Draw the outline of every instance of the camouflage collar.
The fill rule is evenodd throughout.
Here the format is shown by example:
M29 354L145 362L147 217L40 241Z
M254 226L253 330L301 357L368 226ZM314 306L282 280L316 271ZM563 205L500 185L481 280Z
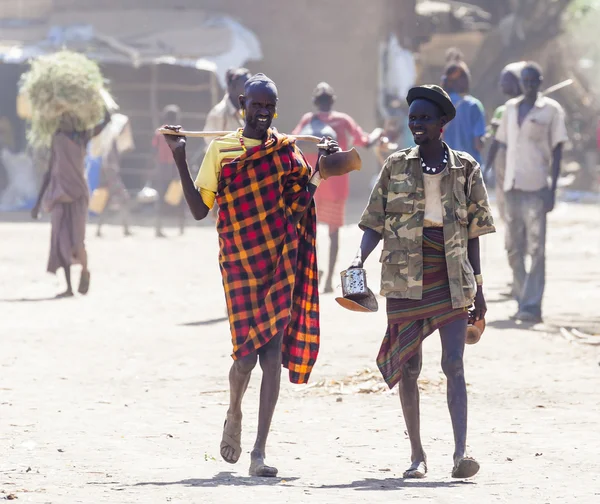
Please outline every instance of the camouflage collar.
M444 141L444 144L447 149L449 153L449 169L461 169L465 167L455 151L449 148L449 147ZM407 154L406 159L420 159L419 148L418 146L414 146Z

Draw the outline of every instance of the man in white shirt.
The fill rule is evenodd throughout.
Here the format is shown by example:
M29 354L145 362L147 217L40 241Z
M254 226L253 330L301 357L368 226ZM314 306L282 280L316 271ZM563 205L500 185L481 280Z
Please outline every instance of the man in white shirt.
M227 90L222 100L212 108L207 117L203 131L234 131L244 127L244 120L240 111L239 96L244 94L244 87L251 74L249 70L245 68L232 68L227 71L226 76L226 80ZM199 166L207 148L214 138L204 137L205 145L205 149L201 149L198 154L193 156L191 163ZM212 210L212 214L215 219L218 211L218 206L214 205Z
M244 122L240 112L239 96L244 94L244 87L247 80L251 77L251 73L246 68L236 68L227 70L226 78L227 90L222 100L212 108L207 117L204 129L204 131L235 131L240 128L244 128ZM212 138L205 138L206 146L210 144Z
M488 157L487 166L491 166L500 144L505 144L507 157L504 187L506 202L506 246L510 265L513 271L513 289L520 306L515 318L522 321L536 323L542 320L541 306L545 284L545 258L546 214L554 208L557 183L560 171L563 144L568 140L564 110L558 102L539 94L539 89L543 79L541 68L535 63L528 63L522 70L521 79L524 95L508 101ZM525 267L525 255L531 256L531 266L528 272Z

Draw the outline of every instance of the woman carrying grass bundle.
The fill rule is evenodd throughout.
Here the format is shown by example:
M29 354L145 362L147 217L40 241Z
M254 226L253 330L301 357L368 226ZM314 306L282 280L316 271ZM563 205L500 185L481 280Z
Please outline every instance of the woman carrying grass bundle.
M66 113L58 129L54 135L51 146L51 156L48 170L45 174L36 205L32 211L32 217L37 220L42 202L51 216L51 243L47 271L54 274L62 267L64 271L68 289L56 297L73 297L70 269L72 264L77 263L83 265L78 290L82 294L87 294L90 283L87 254L84 242L88 211L89 193L85 173L85 156L88 142L102 130L111 119L107 111L104 121L92 130L80 131L73 129L73 118Z
M30 69L22 78L21 91L29 100L31 107L31 122L28 137L32 147L48 147L50 151L49 167L45 174L36 204L32 211L32 217L37 219L42 205L51 215L52 224L50 253L47 270L54 274L60 267L64 269L68 289L57 297L73 297L70 268L73 263L81 263L82 271L78 290L82 295L89 291L90 277L87 255L84 242L89 200L88 186L85 175L85 160L87 145L110 121L110 114L107 107L112 100L104 88L104 80L97 64L83 55L67 51L61 51L33 61Z

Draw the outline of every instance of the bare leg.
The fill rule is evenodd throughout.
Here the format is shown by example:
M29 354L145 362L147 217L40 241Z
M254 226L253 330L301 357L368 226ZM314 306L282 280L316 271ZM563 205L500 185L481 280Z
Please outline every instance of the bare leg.
M159 193L159 198L156 203L156 211L155 232L155 236L159 238L164 238L165 236L162 230L162 220L165 204L162 197Z
M463 358L466 336L467 320L458 320L440 328L442 348L442 368L447 380L447 399L453 428L455 444L453 476L459 466L465 465L457 477L470 477L477 473L479 466L475 461L466 457L467 415L467 393L464 372Z
M329 293L333 292L332 281L333 283L333 276L337 259L339 247L339 229L335 229L330 232L330 251L328 269L328 274L325 285L324 290L325 293Z
M183 235L185 231L185 219L186 205L184 200L183 199L178 208L179 225L180 229L180 235Z
M252 371L256 365L257 361L257 354L255 353L242 359L234 361L229 374L230 388L230 403L220 448L220 452L223 459L230 463L236 463L241 453L241 448L242 412L241 408L242 400L248 386Z
M84 245L82 245L81 249L77 251L77 256L80 260L82 268L78 292L82 294L87 294L89 289L90 281L90 273L88 267L88 257L87 252Z
M67 285L67 290L59 294L55 297L60 298L71 297L75 294L73 294L71 278L70 262L60 254L60 248L58 252L58 257L62 268L63 268Z
M408 470L404 472L404 478L423 478L427 472L426 457L422 444L420 433L420 398L418 386L418 378L420 374L422 365L422 347L420 346L417 353L412 357L403 365L402 376L399 386L399 394L405 421L411 445L411 465Z
M123 201L120 206L121 217L123 226L123 230L124 236L130 236L132 235L131 231L129 227L130 217L130 213L131 201Z
M105 208L100 214L98 218L98 224L96 234L97 237L102 237L102 233L101 230L103 224L104 224L106 213L110 203L110 196Z
M282 333L272 339L270 342L259 350L259 359L263 374L261 385L258 428L256 441L251 456L251 464L249 472L251 476L271 477L275 477L278 472L276 468L267 466L264 461L266 456L266 443L270 428L272 419L279 394L280 389L282 354L281 346L282 344Z

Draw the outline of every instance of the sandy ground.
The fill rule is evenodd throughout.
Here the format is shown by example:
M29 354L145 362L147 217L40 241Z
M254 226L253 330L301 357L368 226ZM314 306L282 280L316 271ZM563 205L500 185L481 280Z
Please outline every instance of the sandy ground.
M401 474L408 465L409 447L396 391L385 391L374 362L385 328L385 314L354 314L340 309L330 294L322 297L322 347L310 386L291 386L286 375L268 446L268 461L279 467L281 479L249 479L247 472L256 426L260 372L254 374L244 405L243 455L237 466L228 465L219 458L219 443L227 402L230 343L217 260L216 234L211 225L195 226L182 238L169 228L170 240L154 240L152 229L137 227L133 238L122 238L119 227L107 226L105 238L88 237L93 284L89 296L57 301L51 299L63 286L63 278L44 274L50 228L47 223L0 222L0 497L38 503L187 503L270 502L374 503L416 499L424 503L600 503L600 346L583 344L565 327L600 335L598 308L600 280L600 213L597 207L561 203L552 215L548 249L548 281L544 324L529 329L508 320L517 307L500 296L509 277L500 233L483 239L484 271L489 306L488 327L480 344L466 348L466 362L470 399L469 451L482 463L481 473L469 482L451 480L452 435L445 399L445 383L439 366L440 350L438 334L425 342L425 363L422 378L422 429L431 471L423 481L402 481ZM348 265L361 237L355 225L343 229L339 270ZM374 256L367 264L370 281L378 284L378 264ZM326 233L320 228L320 243L326 245Z

